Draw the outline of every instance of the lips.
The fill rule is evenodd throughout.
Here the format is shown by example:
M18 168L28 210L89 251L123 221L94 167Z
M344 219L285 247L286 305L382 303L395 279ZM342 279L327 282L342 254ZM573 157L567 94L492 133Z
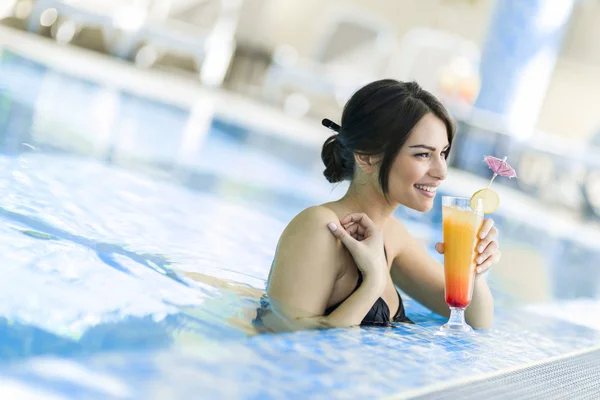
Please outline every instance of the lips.
M415 184L414 187L422 194L429 198L431 198L435 197L437 188L438 187L434 186Z

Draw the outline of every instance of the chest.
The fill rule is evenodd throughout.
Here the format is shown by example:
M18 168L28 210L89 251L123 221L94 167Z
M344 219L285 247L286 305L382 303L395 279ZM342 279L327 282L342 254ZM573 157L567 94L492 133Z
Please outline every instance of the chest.
M337 279L327 306L329 307L342 302L348 298L357 288L360 273L355 263L350 254L345 252L342 262L343 264L341 276ZM387 304L391 315L394 315L399 306L399 299L398 294L390 274L388 274L385 288L381 295L382 300ZM387 254L388 270L390 270L393 258L389 256L390 252L388 250Z

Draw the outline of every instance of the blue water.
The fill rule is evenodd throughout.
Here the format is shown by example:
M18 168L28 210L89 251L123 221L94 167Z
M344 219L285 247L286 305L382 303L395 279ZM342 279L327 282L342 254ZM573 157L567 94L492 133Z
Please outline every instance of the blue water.
M600 339L599 331L519 309L501 289L495 288L498 308L496 327L469 339L441 339L434 334L444 321L406 297L406 310L416 326L399 325L389 329L352 329L255 336L252 323L278 237L288 220L306 206L336 197L345 187L330 187L320 175L318 151L292 143L285 143L216 117L193 165L178 163L177 156L189 110L106 88L95 83L68 76L7 52L0 58L0 236L3 278L0 283L0 392L13 394L38 393L64 398L283 398L377 397L538 360L591 346ZM597 253L543 236L543 227L528 227L504 214L496 218L506 238L551 250L552 266L568 265L588 274L584 275L552 273L554 298L594 297L598 292ZM397 213L430 249L439 237L439 211L420 215L400 208ZM94 104L105 104L109 97L117 115L108 130L112 135L98 147L102 118Z

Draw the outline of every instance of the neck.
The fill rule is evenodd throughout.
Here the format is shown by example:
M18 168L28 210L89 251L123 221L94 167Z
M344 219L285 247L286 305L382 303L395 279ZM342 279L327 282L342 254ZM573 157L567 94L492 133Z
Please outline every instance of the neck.
M387 221L392 215L398 204L390 204L380 190L369 184L361 185L360 188L353 182L344 196L337 202L346 214L353 213L364 213L368 215L378 227L383 227Z

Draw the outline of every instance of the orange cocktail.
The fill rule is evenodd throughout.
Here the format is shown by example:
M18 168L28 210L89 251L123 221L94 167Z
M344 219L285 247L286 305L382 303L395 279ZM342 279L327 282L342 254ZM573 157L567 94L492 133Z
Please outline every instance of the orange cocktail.
M478 237L483 221L483 200L479 200L474 211L471 207L471 198L442 197L444 249L445 291L446 301L451 310L451 315L447 324L442 327L442 331L451 332L468 332L472 330L464 320L464 310L471 303L474 285L477 252L476 247L480 241Z

